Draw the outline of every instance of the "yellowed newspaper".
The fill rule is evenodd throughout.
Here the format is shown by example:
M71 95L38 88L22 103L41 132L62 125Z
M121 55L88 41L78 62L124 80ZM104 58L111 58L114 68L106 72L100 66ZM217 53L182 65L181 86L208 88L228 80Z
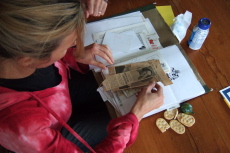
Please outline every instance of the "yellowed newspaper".
M169 79L162 68L160 63L159 60L152 60L148 61L142 62L112 67L109 67L109 75L107 75L105 80L102 83L104 87L105 91L110 91L108 90L115 91L127 89L141 87L146 85L153 81L157 81L155 82L161 81L164 85L168 85L172 84L171 80ZM126 94L129 95L135 91L131 91L127 90ZM134 90L138 91L138 88Z

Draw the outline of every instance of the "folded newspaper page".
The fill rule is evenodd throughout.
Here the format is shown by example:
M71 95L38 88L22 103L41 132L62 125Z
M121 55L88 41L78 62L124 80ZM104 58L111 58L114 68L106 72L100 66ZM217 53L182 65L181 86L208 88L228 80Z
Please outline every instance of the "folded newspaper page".
M137 63L135 63L124 65L112 67L109 67L109 75L105 76L106 79L102 82L102 83L104 87L105 91L110 91L108 90L115 91L127 89L141 87L147 85L151 82L153 81L158 82L158 81L162 82L165 86L168 85L172 84L171 80L169 79L162 68L160 63L159 60L152 60L143 62ZM127 90L127 95L131 94L131 93L135 91L131 91ZM134 89L137 90L139 89Z

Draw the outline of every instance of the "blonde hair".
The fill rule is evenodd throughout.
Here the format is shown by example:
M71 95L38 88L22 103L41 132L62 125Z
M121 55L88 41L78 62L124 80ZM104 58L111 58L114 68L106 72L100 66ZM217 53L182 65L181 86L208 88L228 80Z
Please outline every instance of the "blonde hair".
M0 3L0 57L4 58L25 57L27 56L37 58L45 58L50 57L53 50L57 48L60 42L68 35L76 29L77 33L77 48L78 52L83 52L84 42L83 44L84 36L85 19L84 10L84 5L77 0L1 0ZM79 54L81 53L74 53Z

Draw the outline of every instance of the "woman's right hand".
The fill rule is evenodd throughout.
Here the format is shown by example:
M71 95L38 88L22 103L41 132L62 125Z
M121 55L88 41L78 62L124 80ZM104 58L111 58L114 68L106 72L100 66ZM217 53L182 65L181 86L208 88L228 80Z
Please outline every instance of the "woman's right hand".
M138 93L136 102L130 111L136 115L139 121L140 122L144 115L149 112L160 107L162 104L163 106L164 97L163 92L163 88L158 84L154 82L152 82L146 87L142 88L142 90Z

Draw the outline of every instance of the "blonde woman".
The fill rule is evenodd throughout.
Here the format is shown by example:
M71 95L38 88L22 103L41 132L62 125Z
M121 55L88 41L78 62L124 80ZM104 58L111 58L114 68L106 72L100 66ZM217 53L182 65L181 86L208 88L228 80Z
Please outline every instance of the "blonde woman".
M94 56L99 55L111 64L114 62L111 52L107 46L95 44L85 47L83 45L85 18L91 15L98 16L104 14L107 4L105 1L99 0L77 1L79 0L1 0L0 3L0 144L4 147L18 153L73 153L90 151L91 152L106 152L110 153L119 152L123 152L124 148L132 144L137 136L138 126L144 114L162 105L163 101L163 92L161 87L157 83L152 83L141 91L138 95L136 103L128 114L115 119L110 119L104 103L96 91L97 85L92 73L88 69L89 64L98 66L104 69L107 68L103 64L95 61ZM158 89L153 91L154 88Z

